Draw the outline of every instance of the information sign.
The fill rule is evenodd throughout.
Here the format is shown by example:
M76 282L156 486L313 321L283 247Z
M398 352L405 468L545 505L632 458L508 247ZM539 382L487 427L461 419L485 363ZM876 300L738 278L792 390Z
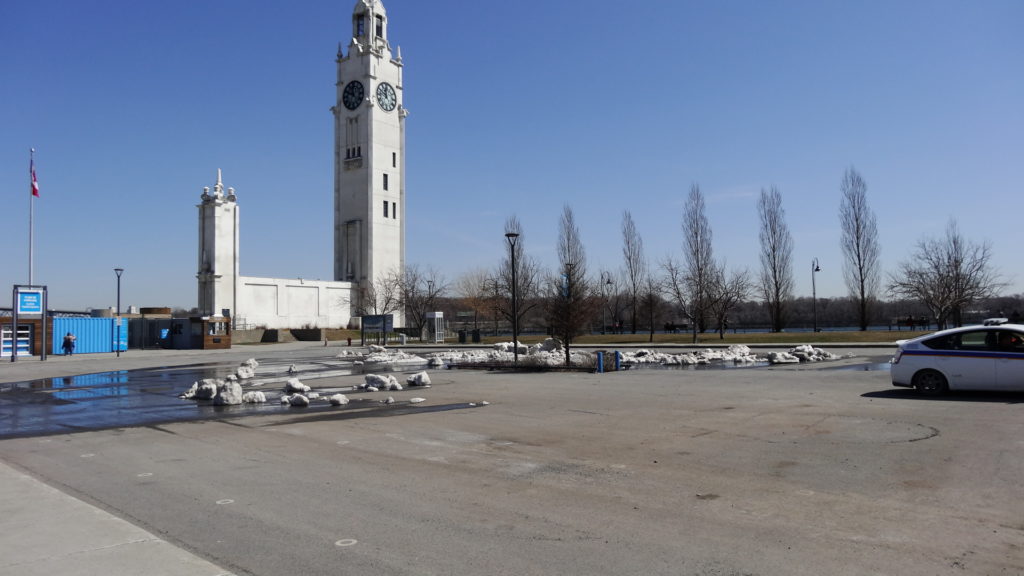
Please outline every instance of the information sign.
M43 292L38 290L19 290L17 293L17 310L18 314L42 314L43 310Z

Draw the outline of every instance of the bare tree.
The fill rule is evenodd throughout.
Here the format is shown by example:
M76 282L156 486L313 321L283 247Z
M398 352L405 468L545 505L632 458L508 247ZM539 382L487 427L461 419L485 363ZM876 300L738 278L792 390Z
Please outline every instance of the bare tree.
M667 256L661 263L661 267L664 274L662 285L663 290L667 293L670 299L687 320L690 320L687 314L689 301L687 289L686 275L682 264L671 256Z
M572 339L586 330L594 313L598 310L599 300L593 292L587 276L587 267L585 251L572 209L566 204L560 220L557 250L559 261L559 274L552 277L549 283L550 288L548 318L554 332L563 339L565 354L565 365L570 365L570 350Z
M951 320L957 326L962 325L962 313L965 307L979 300L992 297L1005 286L998 273L991 266L992 251L989 243L975 244L962 236L954 219L947 224L945 237L940 239L926 239L918 242L911 261L901 263L895 273L890 275L889 290L893 295L919 301L926 306L936 322L939 329L944 329Z
M662 294L662 284L649 270L644 272L644 280L639 308L643 315L647 325L649 336L649 342L654 342L654 337L657 327L665 315L666 309L666 304Z
M401 310L402 306L401 292L402 278L402 272L398 270L391 270L372 281L360 285L359 294L355 311L358 316L381 315L390 314Z
M648 270L646 259L644 254L642 240L637 231L630 212L628 210L623 213L622 224L624 268L623 273L631 307L631 315L632 333L637 334L638 302L647 280Z
M443 276L433 269L424 271L415 265L407 265L399 283L400 296L406 315L406 322L410 327L414 328L422 339L427 321L426 313L435 310L437 300L448 288L447 283Z
M685 282L688 307L684 307L684 313L691 319L693 343L697 343L699 331L703 328L705 316L707 312L715 267L712 248L712 232L705 213L704 197L698 185L693 183L685 205L682 224L683 238L683 262L685 269Z
M473 312L473 323L474 329L478 329L481 316L487 318L495 309L495 288L497 284L490 273L482 269L475 269L465 273L455 281L454 289L463 306Z
M845 171L840 187L842 198L839 213L840 223L842 232L841 245L844 256L844 276L850 295L858 304L860 331L866 331L870 321L871 304L876 300L880 277L879 265L880 249L875 215L868 205L866 196L867 186L860 174L852 167Z
M792 261L793 241L786 223L781 194L773 185L769 190L762 189L758 204L760 220L760 257L761 267L760 280L762 296L769 309L772 332L780 332L785 328L787 307L792 297L794 282Z
M728 314L737 308L749 297L752 286L749 273L746 269L727 272L724 264L715 267L712 277L709 308L715 320L720 339L724 339L724 335L728 325Z

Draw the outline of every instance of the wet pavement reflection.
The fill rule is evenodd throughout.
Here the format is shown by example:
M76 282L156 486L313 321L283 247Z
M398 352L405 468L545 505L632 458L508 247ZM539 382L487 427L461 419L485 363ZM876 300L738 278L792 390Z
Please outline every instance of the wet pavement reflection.
M214 364L106 372L67 377L48 378L22 382L0 384L0 437L31 436L214 418L246 416L281 411L281 406L275 399L265 404L246 404L230 406L215 406L209 401L182 400L178 397L196 381L206 378L223 378L235 372L237 364ZM368 370L351 362L312 362L305 360L300 377L310 378L307 383L319 390L313 378L363 374ZM268 385L251 388L268 392L277 392L289 375L290 362L271 363L260 365L255 381L268 381ZM373 372L393 371L390 366L372 366Z

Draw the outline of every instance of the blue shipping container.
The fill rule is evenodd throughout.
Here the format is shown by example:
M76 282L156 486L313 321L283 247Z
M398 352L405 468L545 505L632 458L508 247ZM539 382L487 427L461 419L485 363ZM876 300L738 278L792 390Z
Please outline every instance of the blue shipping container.
M52 354L57 355L63 354L62 345L64 337L69 332L76 337L74 353L107 353L116 351L115 342L118 342L121 351L127 350L128 332L128 319L122 319L119 326L116 318L53 317Z

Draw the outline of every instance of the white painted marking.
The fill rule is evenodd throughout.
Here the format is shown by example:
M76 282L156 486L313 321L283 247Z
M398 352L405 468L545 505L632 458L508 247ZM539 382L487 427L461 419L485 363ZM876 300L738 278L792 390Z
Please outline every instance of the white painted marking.
M93 453L88 453L80 455L83 458L90 458L95 456L95 454Z
M153 476L153 473L145 472L147 473L141 473L136 476L139 477L141 478L144 477L149 477Z
M354 539L342 539L335 542L335 545L339 547L346 547L354 545L358 542Z
M220 505L224 505L231 504L235 501L232 499L224 499L216 501L216 504Z

